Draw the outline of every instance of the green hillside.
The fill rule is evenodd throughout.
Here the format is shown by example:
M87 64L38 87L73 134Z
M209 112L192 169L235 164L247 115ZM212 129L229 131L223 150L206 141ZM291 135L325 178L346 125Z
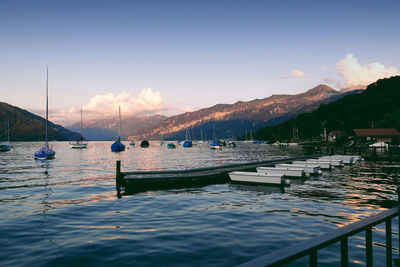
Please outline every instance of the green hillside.
M45 119L15 106L2 102L0 102L0 142L5 140L5 120L9 120L10 132L10 141L45 141ZM52 141L55 140L59 141L68 140L75 140L79 138L80 134L68 130L59 125L49 122L48 127L48 140Z
M319 139L325 127L328 134L332 130L345 130L349 136L353 134L352 129L359 128L371 128L372 123L375 128L396 128L400 131L400 76L395 76L390 78L380 80L370 85L361 93L347 96L337 101L327 104L322 104L316 111L309 113L304 113L295 118L273 127L264 127L255 133L255 138L272 142L276 141L291 140L293 136L293 128L297 128L299 137L302 140Z

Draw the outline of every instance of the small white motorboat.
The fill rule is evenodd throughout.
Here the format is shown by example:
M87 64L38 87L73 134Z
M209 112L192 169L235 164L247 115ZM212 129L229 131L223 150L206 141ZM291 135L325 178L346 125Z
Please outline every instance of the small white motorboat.
M327 161L331 162L332 165L336 167L343 167L344 165L344 164L342 159L338 159L328 158L321 157L317 160Z
M295 166L297 166L307 168L315 168L317 170L317 174L322 174L322 171L320 165L309 163L308 163L304 161L293 161L292 165Z
M83 142L82 140L78 140L74 142L70 142L69 145L70 143L70 148L75 149L83 149L87 148L87 146L88 144Z
M330 162L324 161L319 161L319 162L316 160L308 160L306 161L293 161L292 163L297 165L302 164L315 165L320 167L320 169L323 169L330 170L331 168L332 167Z
M322 159L338 159L342 160L344 164L350 165L355 163L355 161L356 161L354 156L346 155L332 155L330 156L324 156L319 158Z
M279 174L266 174L255 172L249 172L235 171L229 173L230 180L234 183L252 184L256 184L275 185L281 186L285 184L289 184L291 180L285 179L285 175Z
M304 176L304 169L300 168L295 168L277 167L258 167L256 168L257 172L265 174L280 174L289 177L300 177L300 178Z
M307 174L311 175L315 175L319 174L320 168L319 166L315 165L304 165L286 164L276 164L275 167L282 168L292 168L296 169L300 168L303 169L307 177Z
M314 159L309 159L307 160L306 161L306 162L319 165L321 169L326 169L328 170L333 169L335 168L330 161Z

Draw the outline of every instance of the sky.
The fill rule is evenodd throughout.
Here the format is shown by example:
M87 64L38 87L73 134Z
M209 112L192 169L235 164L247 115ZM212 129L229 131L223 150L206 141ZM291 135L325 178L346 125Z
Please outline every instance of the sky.
M45 101L46 67L49 67L49 116L52 121L65 125L78 121L81 106L86 119L102 118L117 115L119 104L123 116L150 114L174 115L219 104L265 98L274 94L299 94L320 84L326 84L337 90L361 88L377 79L400 74L400 20L398 14L400 10L400 1L326 1L278 0L252 1L219 0L177 1L132 1L72 0L46 1L0 0L0 101L26 109L40 115L44 115Z

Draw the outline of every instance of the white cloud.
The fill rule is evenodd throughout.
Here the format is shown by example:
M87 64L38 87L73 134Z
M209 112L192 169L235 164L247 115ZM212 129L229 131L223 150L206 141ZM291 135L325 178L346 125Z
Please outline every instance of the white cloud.
M101 114L104 116L114 116L117 114L118 106L120 106L123 111L125 115L132 115L136 113L156 112L163 110L162 99L160 92L155 92L150 88L146 88L141 91L137 97L132 96L132 94L128 92L123 92L115 96L111 93L103 95L98 95L92 98L89 103L83 106L83 109L91 112Z
M137 97L132 96L132 93L128 92L123 92L117 95L110 93L102 95L97 95L91 99L88 103L82 107L85 111L90 113L94 115L109 116L115 116L118 111L118 106L121 106L121 111L122 109L124 115L130 115L144 113L155 113L164 110L165 106L162 104L162 100L161 93L153 91L151 88L144 88Z
M303 72L295 69L292 69L290 73L291 74L288 74L282 77L286 79L291 78L305 78L306 76L307 75Z
M169 112L172 114L174 113L174 108L165 105L160 92L151 90L153 88L144 88L136 97L130 92L125 92L115 95L112 93L108 93L101 95L97 95L91 98L88 103L82 106L83 112L83 119L86 120L98 119L118 116L118 106L121 106L121 112L123 117L142 114L155 114ZM72 107L66 110L62 109L49 111L49 119L53 122L65 125L70 125L79 121L80 121L80 107ZM36 112L34 113L42 115L43 112Z
M399 70L395 67L386 67L382 64L378 62L371 63L367 65L360 65L357 58L355 58L353 54L349 53L345 58L339 61L336 65L336 69L341 76L345 79L345 83L344 87L347 89L361 89L365 88L368 84L372 83L379 79L383 78L387 78L396 75L400 75Z

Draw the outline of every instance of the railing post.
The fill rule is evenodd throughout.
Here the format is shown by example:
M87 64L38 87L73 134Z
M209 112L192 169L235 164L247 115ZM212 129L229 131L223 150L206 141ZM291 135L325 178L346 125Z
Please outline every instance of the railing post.
M373 258L372 241L372 231L371 227L368 227L366 230L366 266L368 267L372 267L373 265Z
M312 267L317 267L318 263L317 265L317 250L312 250L310 254L310 261L309 266Z
M119 160L117 161L116 162L116 190L119 191L120 191L120 185L121 185L120 181L121 177L120 178L121 174L121 161Z
M386 222L386 265L387 267L391 267L392 265L392 234L391 219L387 219Z
M398 217L398 244L399 256L398 254L399 259L398 259L400 263L400 214ZM398 195L398 205L400 205L400 185L398 185L396 189L396 191Z
M347 267L348 265L348 240L347 236L342 239L341 240L341 267Z

